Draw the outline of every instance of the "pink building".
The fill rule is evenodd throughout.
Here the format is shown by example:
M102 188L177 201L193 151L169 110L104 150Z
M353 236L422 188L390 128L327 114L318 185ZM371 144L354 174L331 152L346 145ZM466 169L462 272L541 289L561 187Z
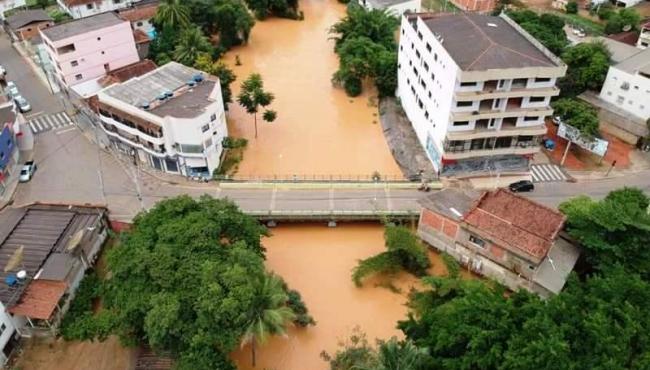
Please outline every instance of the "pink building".
M138 55L130 23L111 12L107 12L93 16L74 20L41 30L41 35L52 63L55 67L57 78L65 85L69 87L104 76L107 72L139 61Z

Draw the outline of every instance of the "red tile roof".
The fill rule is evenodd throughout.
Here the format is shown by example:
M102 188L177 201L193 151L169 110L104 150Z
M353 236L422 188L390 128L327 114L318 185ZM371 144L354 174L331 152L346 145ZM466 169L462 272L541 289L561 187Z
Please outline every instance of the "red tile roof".
M64 294L67 288L67 284L62 281L56 281L40 279L35 279L26 288L17 304L9 308L9 312L13 314L24 316L34 319L49 320L54 312L60 299Z
M494 191L484 193L477 201L474 207L464 216L463 221L492 238L501 241L508 247L539 259L544 258L565 221L565 216L558 211L544 206L524 197L516 195L504 189Z
M630 31L626 32L622 32L606 36L609 38L620 42L626 44L633 46L635 46L637 41L639 37L639 35L637 31Z
M111 71L104 77L100 78L99 82L102 86L106 86L110 85L114 83L119 83L124 82L134 77L138 77L154 70L157 68L156 64L152 61L148 59L144 59L140 61Z
M159 5L158 3L148 3L141 5L134 5L134 7L130 8L123 9L118 11L119 16L123 19L133 22L151 19L155 16Z

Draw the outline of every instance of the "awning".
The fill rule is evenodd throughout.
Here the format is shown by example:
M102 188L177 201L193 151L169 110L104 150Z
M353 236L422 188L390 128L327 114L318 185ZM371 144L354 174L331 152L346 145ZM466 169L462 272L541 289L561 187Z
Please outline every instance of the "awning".
M60 299L65 293L67 286L66 282L40 279L32 281L26 288L17 304L9 308L10 313L27 317L33 319L49 320L52 316Z

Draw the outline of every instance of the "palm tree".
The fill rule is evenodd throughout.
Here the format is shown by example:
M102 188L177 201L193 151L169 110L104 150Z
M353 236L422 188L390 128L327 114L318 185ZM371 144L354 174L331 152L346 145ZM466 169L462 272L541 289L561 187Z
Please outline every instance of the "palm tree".
M174 52L174 59L180 63L191 66L194 65L197 59L201 53L206 53L211 54L213 47L212 45L199 27L192 27L184 30L183 31L180 36Z
M241 85L241 90L237 99L239 104L250 114L254 115L255 133L255 139L258 135L257 126L257 114L261 106L263 108L272 103L275 97L272 93L264 90L264 86L262 78L259 74L253 72ZM265 110L262 117L264 121L272 122L277 118L277 113L272 110Z
M242 346L251 343L252 364L254 368L256 364L255 348L256 344L264 344L270 335L286 335L286 330L288 326L295 318L295 314L286 304L288 297L282 279L274 274L264 274L256 278L255 287L255 294L251 312L249 312L249 319L242 340Z
M188 26L190 22L190 9L184 4L182 0L162 0L155 15L154 19L156 23L165 26L169 26L175 28L180 28Z
M420 348L416 346L410 341L406 341L400 342L394 337L389 340L380 344L378 350L378 365L371 370L424 370L426 367L425 362L427 358L428 351L424 348Z

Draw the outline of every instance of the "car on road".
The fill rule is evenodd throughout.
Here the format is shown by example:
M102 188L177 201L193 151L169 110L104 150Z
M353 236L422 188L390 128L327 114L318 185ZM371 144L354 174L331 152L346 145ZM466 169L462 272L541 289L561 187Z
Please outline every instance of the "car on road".
M20 95L17 95L14 99L14 101L21 113L29 112L32 109L30 104L25 98Z
M32 161L27 161L23 166L20 173L19 181L22 182L26 182L30 181L34 174L37 168L36 164Z
M5 91L9 97L13 98L14 97L20 95L20 94L16 85L13 81L8 81L5 88Z
M0 66L0 80L4 80L6 76L7 72L5 68L1 65Z
M515 192L529 192L534 190L534 185L531 181L527 180L520 180L522 181L515 182L510 184L509 187L510 191Z

